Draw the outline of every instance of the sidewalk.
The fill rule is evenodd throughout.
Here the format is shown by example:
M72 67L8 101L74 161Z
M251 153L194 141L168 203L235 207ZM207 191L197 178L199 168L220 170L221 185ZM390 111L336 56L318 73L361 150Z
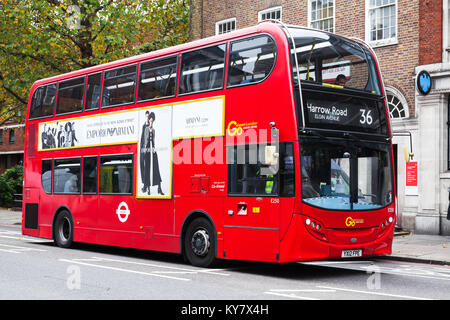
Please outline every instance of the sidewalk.
M21 211L16 211L4 208L0 208L0 226L5 225L21 225L22 213Z
M413 233L406 235L395 235L393 243L392 252L391 256L385 257L388 259L395 260L416 262L433 264L450 265L450 236L424 235L414 234Z
M387 259L392 260L407 261L434 264L450 265L450 236L421 235L396 232L394 239L392 250L392 255L384 257ZM22 213L19 211L14 211L3 208L0 208L0 226L9 225L21 225Z

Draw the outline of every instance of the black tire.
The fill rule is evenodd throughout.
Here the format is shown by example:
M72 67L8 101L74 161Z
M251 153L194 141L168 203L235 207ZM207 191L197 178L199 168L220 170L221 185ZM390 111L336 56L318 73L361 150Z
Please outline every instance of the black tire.
M57 216L54 225L54 241L57 246L64 248L69 248L73 243L74 233L74 229L73 220L71 214L66 210L62 210Z
M184 255L188 262L195 266L208 268L213 266L217 263L216 254L216 237L214 229L208 219L201 217L195 219L188 225L183 242L184 246Z

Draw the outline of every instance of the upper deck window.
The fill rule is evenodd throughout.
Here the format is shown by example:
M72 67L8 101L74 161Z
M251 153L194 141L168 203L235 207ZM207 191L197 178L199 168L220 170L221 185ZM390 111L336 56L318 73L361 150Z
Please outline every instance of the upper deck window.
M78 78L65 81L59 83L58 92L58 97L57 101L56 114L68 113L82 111L83 107L83 103L85 83L85 77Z
M112 70L106 71L104 76L103 91L102 103L102 107L106 107L115 106L132 103L134 102L136 82L137 65L132 65Z
M223 88L224 82L224 74L226 45L222 44L188 52L182 54L181 75L179 93L184 94Z
M230 58L227 85L228 87L243 84L258 82L262 81L269 75L275 64L276 58L276 48L274 40L270 37L266 35L236 41L231 43Z
M102 76L102 72L94 74L89 75L87 80L86 99L85 110L94 110L99 108L100 106L101 86Z
M175 94L177 71L177 56L142 63L140 69L139 84L138 97L138 101L142 101L167 97L174 96Z
M374 61L371 54L367 49L355 42L350 41L340 37L321 32L298 28L290 28L290 32L294 37L300 77L301 80L326 86L333 86L337 88L345 88L358 90L381 95L377 72ZM295 81L297 81L297 73L295 69L295 62L293 58L294 70L293 76Z
M49 84L51 85L42 86L36 89L33 95L30 108L29 118L32 119L53 116L54 112L55 103L56 95L56 84Z

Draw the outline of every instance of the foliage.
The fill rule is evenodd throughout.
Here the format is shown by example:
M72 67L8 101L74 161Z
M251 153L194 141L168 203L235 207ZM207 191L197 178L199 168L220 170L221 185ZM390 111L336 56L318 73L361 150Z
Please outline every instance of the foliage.
M20 120L25 113L29 90L33 82L39 79L67 72L182 43L188 40L189 9L188 0L0 0L0 125L9 119Z
M21 193L23 182L22 184L23 174L23 168L20 164L5 171L5 173L0 176L0 207L10 207L12 203L14 193Z
M11 186L7 183L6 179L2 176L0 176L0 207L10 207L12 203L13 195L13 190Z
M2 176L11 187L14 192L17 193L22 193L23 179L23 166L21 165L17 165L7 170L3 173L3 175Z

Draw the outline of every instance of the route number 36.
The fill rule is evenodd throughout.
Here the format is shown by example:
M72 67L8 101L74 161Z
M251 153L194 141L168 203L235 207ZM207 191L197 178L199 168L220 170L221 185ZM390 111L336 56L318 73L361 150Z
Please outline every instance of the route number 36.
M361 116L361 117L359 121L362 125L370 125L373 123L373 119L371 115L371 110L361 109L360 108Z

